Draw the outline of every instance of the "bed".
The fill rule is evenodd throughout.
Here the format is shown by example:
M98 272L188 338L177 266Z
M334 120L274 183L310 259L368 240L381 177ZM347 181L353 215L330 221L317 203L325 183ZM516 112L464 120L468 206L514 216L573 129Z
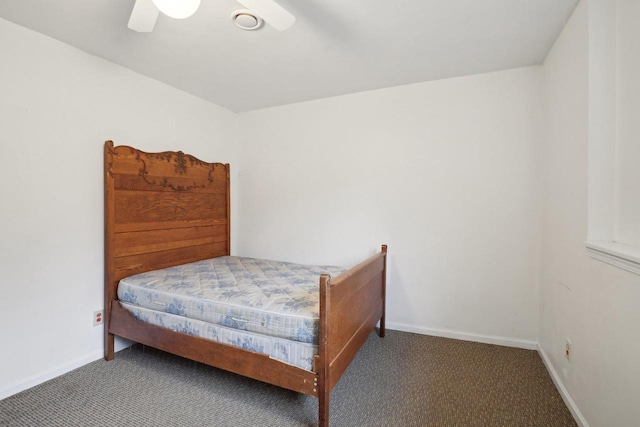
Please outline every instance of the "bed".
M196 361L281 387L318 398L318 426L329 426L329 401L330 393L372 331L378 326L378 335L383 338L385 331L386 245L378 253L350 269L334 272L334 277L327 273L321 273L317 279L317 317L315 323L314 351L304 357L310 362L308 367L300 367L249 347L232 344L233 339L221 342L202 336L188 328L169 328L163 321L152 323L148 317L125 305L132 303L124 290L118 294L118 283L163 269L189 269L193 263L236 262L230 251L230 183L229 164L205 162L181 152L148 153L128 146L115 146L111 140L104 145L105 247L105 360L114 359L114 336L121 337ZM259 337L263 331L247 331Z

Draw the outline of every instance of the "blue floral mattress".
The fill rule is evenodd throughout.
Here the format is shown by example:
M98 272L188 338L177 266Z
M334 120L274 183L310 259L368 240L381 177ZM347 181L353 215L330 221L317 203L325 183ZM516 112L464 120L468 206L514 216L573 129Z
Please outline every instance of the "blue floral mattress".
M229 345L264 354L281 361L309 371L313 370L313 358L318 352L318 345L277 338L239 330L184 317L165 312L147 309L123 303L122 305L133 314L136 319L159 326Z
M139 274L122 279L119 283L117 294L120 301L132 312L135 306L222 326L227 328L310 344L318 344L319 295L319 277L323 272L335 277L347 270L338 267L301 265L291 263L239 257L226 256Z

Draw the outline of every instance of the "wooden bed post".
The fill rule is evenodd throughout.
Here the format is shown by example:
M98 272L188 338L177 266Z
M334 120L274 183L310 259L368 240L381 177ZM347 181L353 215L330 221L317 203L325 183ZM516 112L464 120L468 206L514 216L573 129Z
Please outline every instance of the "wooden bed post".
M105 282L104 291L104 356L106 360L112 360L114 357L114 335L109 332L109 328L111 316L111 304L115 297L115 287L113 283L114 233L115 214L114 209L114 193L113 156L114 144L110 140L105 142L104 149L104 204L105 214L104 247L105 265L104 278Z
M226 255L229 256L231 255L231 209L230 204L231 206L230 185L230 164L225 164L226 172L226 181L227 179L226 186L226 215L227 227L226 231L227 235L226 240Z
M319 316L320 320L319 329L319 358L318 381L318 427L329 427L329 398L331 389L330 385L329 376L330 371L329 344L328 340L329 334L329 322L328 317L329 313L330 291L330 277L327 273L320 276L320 311Z
M382 316L380 319L380 324L378 334L380 337L384 337L386 332L385 320L386 316L386 285L387 263L387 245L383 244L381 248L381 252L385 255L385 260L383 269L382 274L382 304L383 308L382 312Z

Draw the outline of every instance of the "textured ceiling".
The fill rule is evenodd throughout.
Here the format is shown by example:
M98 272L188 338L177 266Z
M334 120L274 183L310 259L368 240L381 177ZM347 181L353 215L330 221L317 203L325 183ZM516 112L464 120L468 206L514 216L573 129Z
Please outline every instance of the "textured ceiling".
M57 39L88 52L237 112L411 83L541 64L579 0L277 0L280 4L296 16L297 20L291 29L281 33L267 25L257 31L247 32L236 28L229 19L231 12L242 7L235 0L203 0L198 13L185 20L174 20L161 14L152 33L136 33L126 27L135 0L0 0L0 17Z

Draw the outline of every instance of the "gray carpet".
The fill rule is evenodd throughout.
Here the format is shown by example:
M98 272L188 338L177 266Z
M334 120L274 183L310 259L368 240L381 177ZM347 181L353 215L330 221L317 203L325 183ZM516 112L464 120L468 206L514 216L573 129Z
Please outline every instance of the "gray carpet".
M572 426L576 425L550 378L537 352L393 331L389 331L384 339L372 334L331 395L331 426L416 426ZM245 378L142 346L118 352L113 362L97 361L40 385L0 401L0 426L314 426L317 422L317 399Z

